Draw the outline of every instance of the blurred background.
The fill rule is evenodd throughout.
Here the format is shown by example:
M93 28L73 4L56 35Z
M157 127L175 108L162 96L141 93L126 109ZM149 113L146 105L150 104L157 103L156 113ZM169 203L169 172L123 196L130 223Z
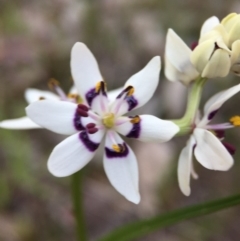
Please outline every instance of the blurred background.
M47 81L53 77L58 79L66 93L72 85L69 63L71 46L78 41L85 42L97 58L102 74L107 82L109 90L120 87L129 77L141 69L155 55L164 56L165 37L168 28L173 28L184 40L188 45L197 40L202 23L210 16L215 15L221 19L230 12L240 12L240 2L236 0L179 1L169 0L93 0L89 1L77 0L30 0L0 0L0 120L15 118L25 115L24 109L26 105L24 94L25 89L30 87L47 90ZM235 153L235 164L229 172L216 172L205 169L195 161L195 167L200 179L191 181L192 192L190 197L185 197L178 188L177 175L177 162L180 151L185 145L187 137L179 137L166 144L146 144L135 141L129 141L138 159L140 171L140 188L142 200L139 205L132 204L114 190L107 179L102 166L102 150L99 151L93 161L85 168L84 183L84 205L88 232L91 240L95 240L109 231L126 223L146 218L182 207L227 196L239 192L240 174L240 150ZM46 163L52 148L66 137L44 130L18 131L0 129L0 241L58 241L75 240L74 218L72 212L70 194L70 178L55 178L47 170ZM240 208L236 207L216 214L187 221L159 231L139 240L146 241L191 241L240 240L239 215ZM187 92L181 84L171 83L165 79L162 71L160 84L153 99L136 113L153 114L166 119L179 118L184 114ZM206 84L201 105L212 95L239 82L239 77L230 75L223 80L212 80ZM240 99L239 94L225 104L214 120L225 122L232 116L240 113L239 105ZM240 131L235 129L227 131L227 141L239 147Z

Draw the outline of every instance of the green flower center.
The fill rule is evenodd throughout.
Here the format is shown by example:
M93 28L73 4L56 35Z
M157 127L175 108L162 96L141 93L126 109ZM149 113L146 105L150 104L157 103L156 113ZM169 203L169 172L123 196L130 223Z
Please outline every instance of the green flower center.
M113 113L109 113L107 114L103 117L102 121L105 127L109 129L113 127L114 126L115 118L114 114Z

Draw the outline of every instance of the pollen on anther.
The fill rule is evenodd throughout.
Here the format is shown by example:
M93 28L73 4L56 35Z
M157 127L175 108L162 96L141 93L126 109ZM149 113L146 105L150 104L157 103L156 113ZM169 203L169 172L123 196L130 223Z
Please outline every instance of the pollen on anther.
M129 121L134 124L135 124L139 123L141 119L140 118L138 115L134 117Z
M134 92L134 89L131 85L130 88L128 91L127 96L132 96Z
M56 88L55 87L60 85L58 81L56 79L52 78L51 78L48 83L49 90L50 89Z
M232 119L231 117L229 121L235 126L240 126L240 116L233 116Z
M124 146L120 144L115 144L111 146L113 147L112 148L115 152L120 153L124 152L125 150Z

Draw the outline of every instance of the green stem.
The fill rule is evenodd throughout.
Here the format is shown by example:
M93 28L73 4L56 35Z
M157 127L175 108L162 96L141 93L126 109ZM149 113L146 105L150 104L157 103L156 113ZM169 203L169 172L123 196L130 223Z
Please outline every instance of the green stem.
M221 199L200 204L174 211L154 217L150 219L136 222L131 224L129 224L117 229L111 233L100 239L99 241L132 241L139 237L141 237L161 228L163 228L191 218L197 217L212 213L240 204L240 194Z
M86 231L84 218L83 203L83 193L82 186L83 172L82 170L72 175L72 193L73 209L76 221L76 230L77 240L80 241L87 241L87 236Z
M188 95L188 99L186 111L184 115L181 119L173 120L172 121L180 127L180 130L178 134L176 135L184 135L189 132L191 131L191 125L196 115L196 113L198 110L202 93L203 87L207 79L199 77L193 84L190 90Z

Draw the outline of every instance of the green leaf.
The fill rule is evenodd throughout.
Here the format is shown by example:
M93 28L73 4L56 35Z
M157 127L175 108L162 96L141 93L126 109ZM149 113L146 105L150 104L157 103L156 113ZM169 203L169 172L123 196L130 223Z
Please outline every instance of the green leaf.
M140 221L123 226L115 230L99 240L100 241L133 241L137 238L141 237L161 228L163 228L191 218L197 217L216 212L236 205L240 204L240 194L221 199L196 205L166 213L146 220Z

